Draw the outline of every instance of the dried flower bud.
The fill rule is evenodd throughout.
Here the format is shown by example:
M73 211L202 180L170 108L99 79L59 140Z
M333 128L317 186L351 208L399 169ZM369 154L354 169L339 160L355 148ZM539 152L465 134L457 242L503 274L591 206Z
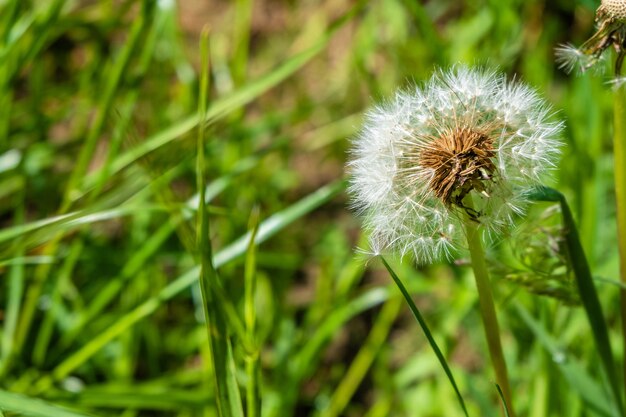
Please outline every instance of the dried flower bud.
M616 20L626 21L626 0L602 0L601 5L598 9L597 14L605 14L608 18Z
M461 241L462 223L467 218L480 223L487 232L498 232L512 223L515 215L522 213L526 204L525 191L537 184L543 174L553 167L559 148L558 138L562 124L549 121L551 109L531 89L519 83L508 83L502 75L483 70L473 70L460 66L448 71L439 71L423 86L408 92L398 92L394 100L369 112L360 135L354 140L351 160L348 165L351 172L350 190L354 207L365 216L365 227L370 233L371 252L376 254L392 250L404 255L411 254L418 263L427 263L453 253Z
M601 4L596 11L596 17L597 29L593 36L583 43L583 45L578 49L570 45L565 45L559 46L556 50L556 57L559 67L569 72L575 69L584 72L595 65L602 60L602 56L605 50L612 45L618 54L615 64L615 74L618 78L621 73L621 68L626 52L626 0L602 0Z

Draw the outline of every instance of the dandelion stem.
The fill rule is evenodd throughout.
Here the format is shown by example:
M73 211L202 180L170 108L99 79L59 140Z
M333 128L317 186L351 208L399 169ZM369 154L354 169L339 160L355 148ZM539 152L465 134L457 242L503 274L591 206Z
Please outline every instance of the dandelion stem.
M491 289L491 285L487 269L484 252L477 224L468 217L465 222L465 229L471 257L472 266L476 282L479 298L479 304L491 360L495 371L497 384L500 386L511 417L515 416L513 409L511 397L511 391L508 379L508 374L501 343L499 327Z
M618 241L620 264L620 274L621 282L626 284L626 86L622 85L616 87L614 101L614 166L617 220L618 232ZM624 351L626 355L626 289L621 288L621 313L624 342ZM624 365L624 376L626 379L626 359Z

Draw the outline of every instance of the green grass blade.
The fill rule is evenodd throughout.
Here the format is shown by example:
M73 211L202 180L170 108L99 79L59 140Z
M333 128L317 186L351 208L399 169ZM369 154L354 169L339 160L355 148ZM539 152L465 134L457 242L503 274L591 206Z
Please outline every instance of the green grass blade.
M205 323L213 372L213 378L218 416L223 417L233 416L232 411L242 404L235 404L238 398L233 398L229 368L229 335L222 309L219 305L220 299L215 289L219 286L219 276L213 264L213 256L211 243L209 239L210 233L207 207L205 195L206 189L206 165L204 152L205 146L205 122L209 83L209 30L205 28L202 33L200 45L201 63L201 71L200 94L198 114L201 121L198 126L197 143L196 181L199 194L197 217L197 255L199 259L200 267L199 279Z
M33 363L41 366L45 361L46 356L49 350L50 344L57 319L58 311L58 307L62 302L61 288L62 284L70 281L72 272L84 247L84 241L81 239L76 239L71 243L68 255L65 258L64 262L60 265L59 270L53 280L53 288L50 295L50 308L46 309L40 322L36 338L34 344L32 357Z
M0 407L3 411L15 413L21 416L34 417L93 417L93 414L89 414L74 412L69 410L38 399L25 396L0 390Z
M345 180L341 180L325 186L319 189L290 207L269 217L260 224L256 239L257 244L264 241L288 224L303 216L320 205L328 201L345 188L346 184ZM244 253L250 240L251 233L249 232L216 254L215 260L216 266L243 253Z
M536 201L559 202L563 219L563 228L565 236L565 241L572 268L574 272L580 297L593 334L595 343L608 379L615 402L621 416L625 416L621 393L621 389L616 366L611 349L607 326L588 262L582 247L573 216L564 195L554 189L547 187L538 187L528 196L531 200Z
M249 417L259 417L261 413L260 376L259 349L257 345L256 328L256 309L255 304L256 284L256 247L254 243L258 232L259 224L259 210L255 208L251 214L249 223L250 235L250 239L246 253L244 276L244 320L246 331L247 345L251 348L245 353L246 371L247 380L246 389L246 415Z
M55 257L45 256L17 256L10 259L0 261L0 267L10 266L25 265L37 265L47 263L55 263ZM616 285L621 285L620 283ZM612 281L609 282L613 283Z
M227 392L229 401L230 415L234 417L244 417L243 405L236 376L237 370L230 340L227 340L226 383Z
M465 404L464 400L459 390L455 380L444 356L433 337L431 332L426 322L400 279L395 272L383 257L381 255L381 259L385 267L400 290L412 313L419 324L442 367L456 394L457 399L466 416L469 416Z
M0 367L0 377L6 373L11 363L11 358L15 355L14 344L14 339L19 318L19 312L24 291L25 277L25 268L23 263L17 263L11 267L9 275L9 288L7 292L7 300L2 332L2 353ZM15 222L20 223L24 221L25 210L22 203L16 210ZM16 254L21 257L24 253L24 249L22 245L18 243Z
M22 236L26 237L28 242L27 247L39 244L44 238L39 239L36 235L32 238L28 235L35 232L41 232L46 235L58 233L65 234L70 232L81 226L131 215L138 212L167 212L169 209L156 205L130 205L131 204L122 207L100 211L81 211L69 213L21 225L10 227L0 231L0 243L7 242ZM50 255L43 255L42 259L50 259Z
M86 387L82 392L72 394L69 398L74 404L91 408L122 409L132 408L144 411L168 411L197 410L208 404L214 406L213 398L204 389L187 387L183 388L169 386L162 384L147 385L119 383L111 386Z
M499 384L496 383L495 385L505 413L505 417L510 417L509 409L505 399L501 388Z
M573 390L579 394L581 399L591 408L607 417L614 417L617 410L610 407L610 402L601 386L596 382L585 372L583 368L574 361L567 358L563 350L559 347L557 343L548 333L539 321L535 320L527 310L518 303L513 303L513 307L516 312L533 333L539 342L549 353L557 367L567 382Z

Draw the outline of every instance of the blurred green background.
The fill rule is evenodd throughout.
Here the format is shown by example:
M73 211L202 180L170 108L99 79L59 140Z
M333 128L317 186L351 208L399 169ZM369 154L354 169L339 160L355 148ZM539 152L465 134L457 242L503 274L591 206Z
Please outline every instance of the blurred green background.
M258 354L263 416L462 416L454 392L397 290L378 262L355 255L355 248L366 246L358 220L349 210L343 182L347 150L366 109L429 76L435 68L460 62L496 68L539 89L566 124L562 161L550 184L566 195L572 207L602 301L615 353L621 361L617 259L611 145L612 93L604 74L569 76L557 69L553 49L560 43L580 44L593 33L595 1L537 0L373 0L229 0L0 0L0 386L0 414L48 416L217 416L195 257L197 193L196 170L201 31L208 26L211 60L204 147L212 247L221 278L236 377L244 399L249 375L244 371L246 360ZM611 416L606 386L586 318L576 299L571 274L560 250L559 214L550 205L537 205L515 234L490 247L496 295L516 407L520 416ZM477 295L466 260L414 269L409 261L393 263L424 314L457 379L472 416L499 416L498 401L477 307ZM242 342L240 325L244 315L244 265L251 213L258 208L261 224L254 271L257 320L252 349Z

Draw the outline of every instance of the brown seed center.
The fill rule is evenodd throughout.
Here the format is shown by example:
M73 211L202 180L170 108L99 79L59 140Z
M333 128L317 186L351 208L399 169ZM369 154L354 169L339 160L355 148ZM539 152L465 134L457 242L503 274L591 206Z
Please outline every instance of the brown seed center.
M473 190L487 192L487 181L491 180L497 169L492 160L495 156L495 151L493 147L493 139L483 133L474 131L467 128L457 128L443 134L432 141L420 154L420 163L423 167L431 169L434 174L430 180L429 185L434 194L448 206L455 205L464 209L463 201L466 195Z

